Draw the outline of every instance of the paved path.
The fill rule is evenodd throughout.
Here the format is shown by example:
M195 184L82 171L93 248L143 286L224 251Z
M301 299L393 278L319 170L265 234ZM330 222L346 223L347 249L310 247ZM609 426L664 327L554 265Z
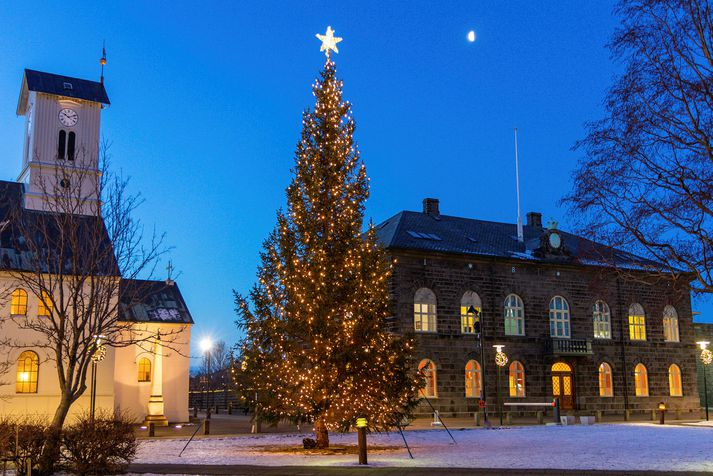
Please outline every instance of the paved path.
M420 468L416 467L402 468L397 467L379 468L366 466L349 468L341 467L315 467L293 466L284 467L268 466L230 465L223 466L211 465L168 465L138 464L129 466L129 472L136 474L148 473L172 475L220 475L253 476L259 475L274 476L320 476L325 475L352 476L433 476L444 474L451 476L482 475L487 476L496 475L519 476L551 476L555 475L576 476L671 475L671 472L639 471L615 471L569 470L555 469L551 470L535 469L528 470L516 469L440 468ZM697 472L675 472L676 476L694 475L709 476L711 473Z

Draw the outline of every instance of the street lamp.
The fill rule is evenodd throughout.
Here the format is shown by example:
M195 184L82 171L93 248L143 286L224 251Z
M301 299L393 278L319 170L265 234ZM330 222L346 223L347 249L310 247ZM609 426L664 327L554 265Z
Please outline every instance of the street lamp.
M489 427L486 397L486 384L485 369L486 367L484 354L483 331L481 320L481 312L473 306L471 305L466 312L469 317L473 319L473 329L479 341L480 351L480 360L482 365L481 372L481 397L483 412L484 427Z
M96 384L97 364L105 358L106 354L106 347L100 342L106 337L100 333L93 336L94 341L93 345L91 358L92 370L91 382L90 403L90 419L93 423L95 417L96 397Z
M500 426L503 426L503 418L501 390L501 369L508 363L508 358L506 354L501 350L506 346L502 345L492 345L496 350L495 361L497 368L497 390L498 410L499 414Z
M200 343L201 350L203 351L207 360L208 386L208 395L206 399L206 419L210 419L211 414L210 399L211 391L212 387L211 362L211 351L213 344L210 338L204 338Z
M707 349L709 342L707 341L699 341L697 343L701 349L701 353L700 357L703 365L704 395L705 415L707 421L709 421L708 396L707 387L707 366L713 362L713 352Z

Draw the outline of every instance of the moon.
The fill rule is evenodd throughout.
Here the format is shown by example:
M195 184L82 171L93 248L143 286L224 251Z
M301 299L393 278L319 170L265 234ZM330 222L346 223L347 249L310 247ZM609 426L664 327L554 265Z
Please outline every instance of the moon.
M472 43L473 42L475 41L476 37L474 30L472 30L468 32L467 36L467 40Z

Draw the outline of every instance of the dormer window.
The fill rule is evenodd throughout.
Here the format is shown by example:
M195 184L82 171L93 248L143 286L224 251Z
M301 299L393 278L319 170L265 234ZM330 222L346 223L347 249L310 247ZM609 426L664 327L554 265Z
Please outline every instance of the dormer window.
M66 90L73 90L73 86L72 83L68 82L64 82L63 85L63 89Z

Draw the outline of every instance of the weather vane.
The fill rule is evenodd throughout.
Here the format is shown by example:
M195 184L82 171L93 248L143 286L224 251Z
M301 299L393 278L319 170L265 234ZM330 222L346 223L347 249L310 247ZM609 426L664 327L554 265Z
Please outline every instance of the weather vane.
M316 36L322 43L319 51L324 51L326 56L329 58L330 54L330 50L332 50L336 53L338 53L337 43L341 42L343 38L334 36L334 30L328 25L325 35L316 34Z

